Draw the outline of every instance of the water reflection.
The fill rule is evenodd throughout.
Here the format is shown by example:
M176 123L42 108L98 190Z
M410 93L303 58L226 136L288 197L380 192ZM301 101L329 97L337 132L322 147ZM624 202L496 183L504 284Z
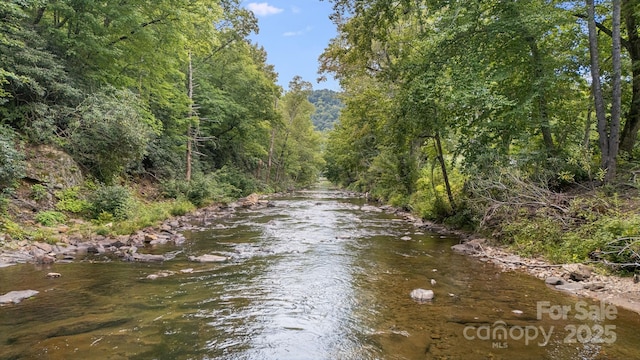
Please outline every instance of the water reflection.
M42 270L29 265L0 270L0 293L16 289L25 284L41 292L37 297L18 305L0 308L0 359L27 358L58 359L110 358L115 359L519 359L632 359L640 348L640 342L635 330L640 324L639 316L621 310L616 319L602 322L566 320L537 319L537 301L574 307L576 300L550 290L539 281L518 273L500 273L495 267L452 253L449 248L457 240L419 232L407 224L336 192L320 191L295 194L288 198L275 199L273 208L240 211L236 216L221 220L225 226L188 234L184 251L165 264L134 264L115 261L101 264L75 263ZM614 326L617 338L613 345L566 344L565 325ZM545 347L516 338L515 329L547 329L556 329ZM187 255L222 254L232 259L224 264L196 264L187 262ZM437 296L432 303L418 304L408 297L414 288L432 288ZM476 329L495 330L497 325L512 331L507 336L488 338ZM177 275L152 281L145 277L160 270L175 271ZM63 277L55 280L43 278L47 271L63 272ZM192 273L179 273L184 268L194 268ZM174 251L169 247L157 251Z

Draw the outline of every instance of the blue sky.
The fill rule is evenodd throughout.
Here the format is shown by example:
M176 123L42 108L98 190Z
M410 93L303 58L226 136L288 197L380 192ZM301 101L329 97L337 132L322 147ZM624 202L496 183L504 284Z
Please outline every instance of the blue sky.
M268 55L268 63L274 65L279 75L278 83L287 91L289 82L294 76L298 75L312 84L314 89L328 89L339 91L340 87L337 81L328 76L328 80L320 83L316 81L318 77L318 58L328 44L330 39L336 36L335 26L329 19L332 9L332 5L330 1L310 0L258 0L256 1L246 1L242 4L254 13L259 21L260 33L250 37L254 42L264 47Z

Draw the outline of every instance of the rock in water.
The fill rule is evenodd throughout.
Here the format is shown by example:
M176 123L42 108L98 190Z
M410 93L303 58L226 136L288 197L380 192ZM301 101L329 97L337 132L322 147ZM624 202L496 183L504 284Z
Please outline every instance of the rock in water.
M434 296L434 292L432 290L428 290L422 289L418 288L420 289L414 289L410 294L411 298L417 301L422 301L420 302L428 301L432 300Z
M12 291L4 295L0 296L0 304L16 303L16 304L23 300L34 296L40 292L33 290L24 290L22 291Z
M207 254L197 257L193 256L189 256L188 259L193 262L209 263L212 262L223 262L227 260L227 258L223 256Z
M545 279L545 283L551 285L563 285L565 282L562 278L550 276Z

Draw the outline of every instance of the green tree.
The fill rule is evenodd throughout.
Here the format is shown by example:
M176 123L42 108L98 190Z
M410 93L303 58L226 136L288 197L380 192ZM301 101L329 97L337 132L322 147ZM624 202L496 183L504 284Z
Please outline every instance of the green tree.
M341 109L343 108L343 104L339 97L339 93L328 89L324 89L320 90L313 90L308 99L314 106L316 110L312 116L312 121L316 129L321 131L330 130L339 117Z
M153 133L160 131L160 125L140 101L136 95L128 91L111 90L113 91L90 96L79 107L74 120L70 125L68 131L68 139L65 144L70 153L98 179L107 183L111 183L115 176L121 175L126 168L135 164L143 159L144 153Z

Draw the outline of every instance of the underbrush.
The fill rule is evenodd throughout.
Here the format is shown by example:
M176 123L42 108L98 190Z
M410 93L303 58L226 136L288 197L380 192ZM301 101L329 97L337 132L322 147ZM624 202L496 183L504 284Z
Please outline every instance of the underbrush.
M124 185L103 185L88 181L81 185L55 191L50 197L52 201L38 203L38 209L29 217L24 217L25 212L18 207L25 202L19 199L13 204L8 196L0 196L0 232L6 235L0 237L0 241L23 240L33 240L54 243L61 238L59 230L65 233L83 236L92 234L107 235L119 235L130 234L144 228L157 225L168 218L184 215L198 208L214 203L229 203L244 195L259 189L259 184L248 177L230 169L224 169L215 174L195 176L192 181L177 180L148 185L144 192L136 188ZM27 192L31 200L42 200L47 198L46 186L30 186ZM150 198L143 193L163 194L163 196ZM8 211L11 206L14 211Z
M542 257L553 263L601 263L613 270L632 270L639 266L638 251L632 250L640 246L640 214L635 210L640 202L640 196L637 190L628 186L613 187L575 188L561 194L513 177L500 182L500 186L484 184L476 189L473 205L480 220L477 230L487 233L520 255L528 257Z

